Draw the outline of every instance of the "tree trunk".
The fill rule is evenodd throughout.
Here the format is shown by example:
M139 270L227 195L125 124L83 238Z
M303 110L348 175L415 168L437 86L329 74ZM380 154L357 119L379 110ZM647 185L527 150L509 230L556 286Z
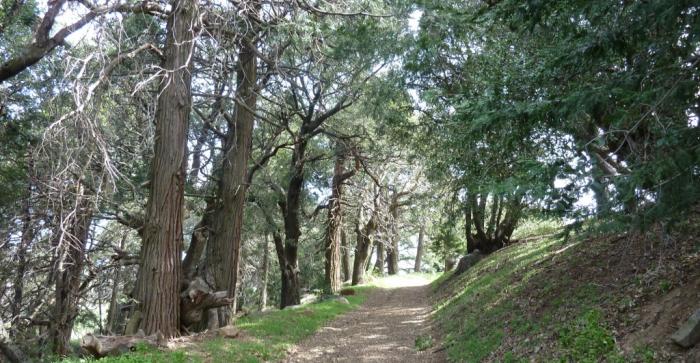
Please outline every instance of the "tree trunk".
M490 215L486 234L490 236L494 233L496 227L498 211L500 207L501 203L502 196L493 195L490 210Z
M296 255L291 254L288 249L289 241L282 242L282 237L277 233L273 233L273 239L275 243L275 247L278 257L281 280L281 292L280 307L281 309L287 306L296 305L300 304L300 289L298 275L298 266L294 263L289 263L287 258L290 256L296 257Z
M290 167L290 177L286 193L286 200L280 204L283 216L285 236L283 250L278 252L281 274L281 296L280 303L282 308L287 306L300 304L300 286L298 262L298 245L301 234L300 218L301 200L304 176L305 153L309 135L304 133L311 132L302 125L302 135L298 136L295 144Z
M398 273L399 251L399 234L398 230L399 214L399 210L397 197L393 195L392 200L393 202L390 208L391 220L391 224L390 247L389 245L386 252L387 258L387 269L389 275L394 275Z
M359 227L359 221L355 226L357 242L356 243L355 252L352 275L352 285L364 283L364 275L368 261L371 255L370 250L372 247L372 235L377 227L376 218L376 212L373 213L369 220L362 230Z
M371 244L371 239L363 236L358 236L358 238L353 265L352 278L352 285L364 283L364 275L366 262L369 256L369 251Z
M235 301L240 258L241 236L247 188L248 161L250 157L257 96L255 91L257 71L256 62L256 54L250 39L243 39L239 57L237 79L238 84L237 95L246 106L236 105L234 123L229 125L219 180L219 194L220 199L212 216L212 226L207 247L207 267L211 273L215 290L226 290ZM229 311L219 311L219 326L228 325L236 307L234 303Z
M269 258L268 233L265 233L264 237L263 256L261 270L260 297L260 309L263 310L267 307L268 294L267 293L268 282L269 266Z
M117 324L119 313L119 306L118 302L119 288L121 281L121 265L118 265L114 271L113 282L107 319L106 326L107 334L112 335L117 334ZM121 239L119 247L122 252L125 247L125 243L128 235L126 232Z
M50 327L50 336L54 353L60 356L66 356L70 353L69 344L75 319L79 311L79 305L81 278L85 257L85 249L93 214L92 207L85 197L82 185L78 185L76 207L70 216L61 223L69 228L59 231L57 247L55 290L53 316Z
M339 141L336 146L336 154L334 170L334 176L332 182L332 190L331 197L329 201L328 224L326 236L325 251L325 285L329 293L334 294L339 292L342 284L341 277L341 266L340 249L342 241L342 202L344 181L354 175L355 171L345 172L345 165L346 153L345 146Z
M31 213L32 183L28 181L27 188L27 194L23 204L22 229L20 243L18 247L16 256L17 262L17 269L13 283L14 293L11 309L11 317L12 325L15 326L17 322L17 318L21 315L21 309L23 301L24 281L27 266L26 253L34 238L34 234L33 221ZM31 174L32 164L31 155L29 161L29 169Z
M156 122L154 156L151 168L152 172L141 255L141 262L135 292L142 318L139 325L147 334L161 333L166 337L178 336L180 321L180 303L182 231L182 214L186 168L186 148L189 118L192 100L191 87L192 61L194 49L194 30L198 16L196 10L197 2L192 0L174 0L168 20L165 51L162 69L167 71L161 81L156 111Z
M4 328L4 322L0 316L0 362L18 363L22 363L30 361L27 355L12 342Z
M464 214L465 218L464 222L465 228L465 236L467 243L467 253L471 253L475 249L476 249L475 245L475 241L472 232L473 217L472 216L471 202L468 195L467 195L464 207Z
M394 275L398 273L398 262L399 256L398 249L398 245L396 237L392 236L391 241L391 246L387 249L386 253L387 261L387 271L388 275Z
M280 307L283 308L287 306L297 305L300 304L300 287L298 265L292 264L286 264L281 272L282 276L281 297Z
M377 244L373 243L372 244L371 248L366 258L365 264L363 269L365 274L366 273L370 272L371 268L373 267L371 261L371 256L374 255L377 248Z
M424 248L425 227L423 223L421 223L419 230L417 250L416 251L416 255L414 268L414 272L419 273L417 272L421 272L422 257Z
M385 274L384 268L385 264L385 246L383 242L378 242L376 248L376 258L375 262L374 271L381 276L384 276Z
M189 281L195 278L198 272L204 272L201 265L203 261L202 257L205 251L210 233L214 203L213 198L207 198L204 213L201 219L194 228L191 235L190 243L186 252L185 257L182 263L183 278Z
M345 230L343 228L341 231L341 262L343 281L350 281L352 277L352 274L350 270L350 254L349 247Z

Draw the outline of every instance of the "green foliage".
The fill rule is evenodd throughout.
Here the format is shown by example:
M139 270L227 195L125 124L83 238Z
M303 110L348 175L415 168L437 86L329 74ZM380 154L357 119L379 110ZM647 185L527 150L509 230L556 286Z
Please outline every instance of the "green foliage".
M459 235L454 222L447 221L440 224L437 229L437 233L432 238L432 242L429 248L432 253L439 257L441 261L454 256L464 251L465 249L465 240Z
M430 348L435 344L431 335L421 335L415 338L415 347L418 351L422 351L426 350Z
M578 362L599 362L603 357L609 362L618 361L622 361L617 353L614 339L611 332L604 325L600 311L594 310L590 310L568 325L561 329L559 335L559 339L562 345L566 349L568 360Z
M408 52L405 65L411 79L420 89L424 109L423 128L415 139L432 162L432 173L459 188L477 187L495 190L526 190L529 205L574 218L586 218L592 213L607 217L614 215L627 225L645 226L656 220L672 223L700 199L697 168L700 163L700 129L697 125L697 46L700 17L694 1L614 2L604 0L586 1L568 0L552 2L510 0L494 2L432 1L419 1L423 12L415 47ZM588 191L596 193L595 211L573 203ZM553 180L570 180L566 187L554 186Z
M545 236L561 232L563 225L560 219L544 219L535 217L533 218L529 218L521 222L513 233L513 239L518 239L541 236Z

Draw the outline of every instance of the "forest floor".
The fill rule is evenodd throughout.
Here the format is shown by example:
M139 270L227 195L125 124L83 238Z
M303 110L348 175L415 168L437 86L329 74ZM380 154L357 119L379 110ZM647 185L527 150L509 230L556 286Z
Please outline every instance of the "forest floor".
M369 292L365 302L362 306L335 319L292 349L292 353L284 362L442 362L446 359L443 351L437 348L433 341L437 336L431 322L432 304L430 283L431 279L421 275L407 275L385 278L374 283L379 286Z

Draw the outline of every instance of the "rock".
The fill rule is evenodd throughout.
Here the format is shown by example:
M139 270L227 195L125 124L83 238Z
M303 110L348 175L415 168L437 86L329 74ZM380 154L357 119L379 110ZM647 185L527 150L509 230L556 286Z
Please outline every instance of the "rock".
M235 338L239 336L240 334L240 330L235 327L231 325L228 325L221 328L217 330L217 335L226 338Z
M456 275L462 274L472 267L485 256L477 249L471 253L464 256L460 259L454 274Z
M322 297L322 301L335 301L344 304L350 304L349 300L346 298L342 296L336 295L326 295Z
M335 299L334 300L340 303L348 305L350 304L349 300L346 298L341 296Z
M317 301L318 297L316 294L308 293L310 294L304 294L301 298L300 300L301 304L305 304L312 303L316 301Z
M81 348L86 352L97 358L109 356L114 356L127 353L135 350L138 345L144 344L153 347L158 347L165 346L167 341L162 334L158 333L150 336L146 336L140 332L140 334L129 336L99 336L91 334L86 334L81 341Z
M356 293L354 289L350 288L345 288L340 291L340 295L344 296L348 296L355 295Z
M455 263L455 258L451 256L445 259L445 272L448 272L454 269Z
M700 308L694 312L684 324L671 336L671 339L677 344L685 348L689 348L693 346L700 341Z

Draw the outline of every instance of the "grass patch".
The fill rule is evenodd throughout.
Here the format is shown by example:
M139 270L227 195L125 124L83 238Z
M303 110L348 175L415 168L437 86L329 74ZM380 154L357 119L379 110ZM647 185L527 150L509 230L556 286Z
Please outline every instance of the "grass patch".
M595 310L590 310L578 318L573 322L565 326L560 332L560 342L566 352L566 358L562 358L562 362L572 361L576 362L591 363L599 362L603 358L608 362L623 362L624 360L617 354L614 338L612 334L604 324L599 311Z
M422 335L415 338L415 346L418 351L422 351L426 350L430 348L435 344L431 335Z
M99 363L130 363L153 362L157 363L202 362L256 362L275 361L284 358L288 349L301 340L311 335L326 323L339 315L356 308L364 302L367 292L372 286L353 287L357 294L353 296L345 296L351 304L346 304L331 300L305 305L299 308L274 311L260 315L240 318L235 325L242 330L244 337L236 339L216 338L196 343L195 346L171 351L166 351L150 348L142 347L133 352L119 356L100 359ZM98 360L72 358L61 361L65 363L92 362Z
M537 326L536 322L527 321L521 317L513 327L507 324L517 309L514 305L513 297L536 272L532 267L533 263L545 257L561 244L555 240L550 239L543 242L518 244L487 257L461 276L447 275L434 281L436 291L446 291L456 293L446 297L437 305L437 319L446 334L444 343L447 348L448 358L452 361L463 361L476 362L484 360L501 345L504 335L513 330L532 333ZM508 356L509 361L517 358Z
M561 231L564 225L560 220L554 219L531 218L521 222L517 229L514 232L512 238L517 239L555 234Z
M445 335L444 343L450 361L461 362L497 361L518 362L537 356L549 362L571 357L572 361L583 361L593 352L607 354L611 362L616 357L614 339L610 350L611 335L597 315L584 315L602 299L599 288L592 284L572 281L570 276L557 275L555 279L544 273L549 261L555 257L560 264L577 264L572 255L578 245L566 245L559 239L552 237L540 240L512 245L487 257L465 273L459 276L449 273L438 278L433 283L436 294L441 297L436 308L436 317ZM568 334L557 340L556 334L566 320L576 320L576 324L566 327ZM574 318L582 315L584 320Z

